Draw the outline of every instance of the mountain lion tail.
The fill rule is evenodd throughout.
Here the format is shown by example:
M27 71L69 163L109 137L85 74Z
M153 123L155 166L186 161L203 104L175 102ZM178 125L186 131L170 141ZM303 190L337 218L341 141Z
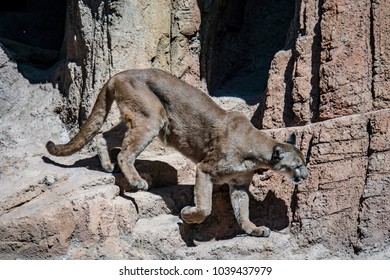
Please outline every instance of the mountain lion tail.
M66 144L60 145L62 144L57 145L50 141L45 145L49 153L56 156L67 156L72 154L80 150L96 135L106 119L109 112L112 104L114 100L113 92L109 85L110 81L103 86L100 92L90 115L82 126L77 134Z

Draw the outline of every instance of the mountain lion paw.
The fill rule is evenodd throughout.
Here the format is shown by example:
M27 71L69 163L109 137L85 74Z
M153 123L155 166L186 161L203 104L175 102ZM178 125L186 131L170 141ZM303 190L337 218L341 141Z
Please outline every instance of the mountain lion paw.
M271 232L272 231L268 228L264 226L260 226L262 227L257 227L253 229L253 230L250 234L250 235L260 237L269 237Z
M189 224L194 224L194 223L198 224L203 222L206 218L208 215L206 211L202 211L202 210L195 207L185 206L181 211L181 217L183 221Z
M144 179L140 178L138 179L129 180L129 183L132 188L139 190L148 190L149 187L148 184Z
M101 164L103 168L105 171L106 172L111 173L113 172L115 168L115 164L114 164L110 162L106 162L104 163L102 162Z

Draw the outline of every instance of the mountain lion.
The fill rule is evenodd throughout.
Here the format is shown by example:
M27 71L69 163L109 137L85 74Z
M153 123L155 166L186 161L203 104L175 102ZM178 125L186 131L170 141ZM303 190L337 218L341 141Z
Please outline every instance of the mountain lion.
M119 130L117 143L111 145L107 140L104 133L100 135L97 143L99 156L104 169L109 172L113 172L114 166L110 159L109 150L120 144L121 150L117 157L118 165L131 186L139 190L148 190L148 183L140 177L134 166L135 159L158 134L167 144L174 147L197 164L194 197L195 207L185 206L181 212L182 219L188 223L201 223L211 213L213 184L229 184L231 200L235 216L240 226L247 234L268 237L271 231L263 225L258 227L249 220L249 205L248 189L255 171L259 169L271 169L286 175L295 183L299 183L308 176L303 155L295 146L295 135L290 136L287 142L283 143L276 141L254 127L244 115L238 112L227 112L220 107L205 93L161 70L150 69L146 70L131 70L119 73L113 77L103 86L89 117L74 138L64 145L56 145L50 141L46 145L50 154L57 156L68 156L78 151L96 135L104 122L114 100L116 101L121 113L122 125L125 129L121 132L120 125L112 130Z

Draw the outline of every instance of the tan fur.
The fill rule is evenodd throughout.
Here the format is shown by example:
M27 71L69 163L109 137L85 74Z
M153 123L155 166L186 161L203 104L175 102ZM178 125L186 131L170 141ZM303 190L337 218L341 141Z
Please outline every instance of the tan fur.
M48 141L47 148L50 153L57 156L67 156L79 150L97 134L105 119L115 99L122 115L122 123L110 131L98 136L97 142L98 152L104 169L110 172L115 169L108 152L118 145L122 148L117 157L119 166L131 186L139 190L147 190L148 184L139 175L134 166L135 159L158 134L166 142L197 163L196 178L194 189L195 206L182 208L181 218L188 223L201 223L211 213L213 184L228 184L234 213L239 224L246 233L257 236L269 236L270 230L263 226L258 227L249 220L248 188L255 171L259 169L271 169L285 174L297 184L308 176L303 156L294 145L276 141L254 127L244 115L238 112L228 112L219 107L209 96L184 82L161 70L149 69L147 70L131 70L120 73L111 78L101 90L91 114L76 136L66 145L57 145Z

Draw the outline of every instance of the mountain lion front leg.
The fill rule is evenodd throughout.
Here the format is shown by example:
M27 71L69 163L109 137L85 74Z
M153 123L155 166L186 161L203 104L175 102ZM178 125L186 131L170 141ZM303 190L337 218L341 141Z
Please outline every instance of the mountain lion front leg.
M248 187L239 187L231 185L229 186L230 190L230 194L233 210L237 221L243 230L248 234L255 236L263 237L267 237L270 235L270 231L267 227L263 226L258 227L249 220L249 204Z
M212 193L213 185L210 178L210 175L202 171L201 164L198 164L196 172L196 180L194 188L194 199L195 205L194 207L188 206L184 207L181 212L181 217L185 222L190 224L195 223L201 223L210 215L212 206Z

